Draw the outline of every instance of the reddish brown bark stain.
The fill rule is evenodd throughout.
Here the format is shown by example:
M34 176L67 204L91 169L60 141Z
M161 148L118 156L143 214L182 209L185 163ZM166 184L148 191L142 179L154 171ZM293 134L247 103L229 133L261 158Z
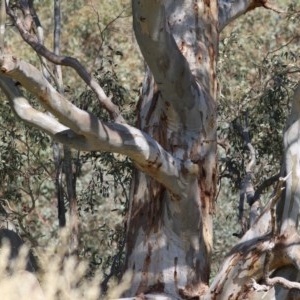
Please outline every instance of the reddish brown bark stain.
M159 142L162 147L166 150L169 150L169 142L167 139L167 120L165 116L166 115L162 115L162 118L161 118L159 123L152 127L152 134L151 134L154 139Z
M150 107L145 118L146 124L149 124L151 118L156 108L160 94L160 90L159 92L157 85L155 84L153 88L153 95L152 100L150 106Z
M157 282L157 283L149 287L149 290L148 288L147 293L156 292L156 293L159 292L157 293L162 292L164 292L165 284L162 282Z
M184 41L182 41L179 47L180 51L183 52L184 52L185 48L185 44L186 45Z
M255 0L257 1L253 1L249 7L247 11L250 11L258 7L265 6L267 2L267 0Z
M166 74L170 67L170 61L168 56L166 55L161 55L161 56L157 61L157 65L162 73L165 74Z
M233 299L233 294L230 294L228 299L231 300L229 299Z
M212 43L208 49L210 60L210 67L213 72L213 78L215 78L216 77L214 72L215 67L216 55L213 43Z
M150 234L150 232L157 232L160 230L161 226L161 222L163 211L164 203L163 199L164 200L166 189L154 180L150 178L150 189L148 190L153 191L152 192L150 196L150 200L148 214L148 220L151 221L147 224L151 224L147 230L147 234Z
M198 13L198 7L197 3L194 3L194 10L197 15Z
M210 1L212 0L204 0L204 4L208 7L210 8Z
M141 294L146 290L148 283L148 275L149 267L151 263L152 247L149 243L148 246L148 250L147 255L144 261L141 277L142 277L140 284L137 290L137 294Z
M205 162L205 159L198 161L199 169L200 171L198 183L200 188L200 194L201 206L204 212L207 208L209 213L213 213L214 207L214 200L216 192L216 186L217 174L215 165L214 167L213 167ZM211 178L207 178L207 172L206 168L212 168L211 173Z
M151 232L158 232L160 229L163 210L163 206L166 189L154 180L148 177L146 183L149 187L149 195L144 197L146 199L137 199L137 197L133 197L131 221L128 232L128 248L129 252L133 250L134 242L139 231L141 228L147 237ZM135 184L134 188L138 188L139 184L139 176L135 175ZM137 170L136 174L140 174Z
M201 170L201 177L205 179L206 177L206 171L204 167L202 167Z
M138 102L136 106L136 111L135 113L137 116L136 126L141 129L144 129L142 128L141 127L141 119L142 117L140 113L142 111L143 101L143 97L150 94L150 93L153 89L153 93L154 95L157 90L157 88L156 84L152 84L152 76L147 76L146 81L146 82L143 86L143 90L139 98ZM152 106L152 102L149 110L153 110L151 106ZM148 111L147 114L149 114ZM146 119L147 121L147 116ZM154 106L155 108L155 105Z
M135 295L137 296L133 299L138 300L147 300L146 295L143 293L138 294L140 295Z
M179 289L179 295L180 295L182 299L196 300L200 300L202 295L204 295L205 294L207 290L207 286L202 284L198 284L197 286L188 285L183 289Z

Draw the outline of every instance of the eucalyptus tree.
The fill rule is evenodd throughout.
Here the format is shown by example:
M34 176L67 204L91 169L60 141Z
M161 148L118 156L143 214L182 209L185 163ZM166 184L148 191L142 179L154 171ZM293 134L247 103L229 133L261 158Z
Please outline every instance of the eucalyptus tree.
M6 5L6 13L23 39L42 59L44 66L50 64L67 66L74 69L79 77L93 91L101 106L110 115L110 121L106 122L77 107L46 78L41 70L4 49L0 61L1 78L0 84L18 117L27 123L47 133L55 140L72 148L88 151L106 151L127 155L135 165L128 218L126 248L126 270L132 272L131 284L125 295L161 294L172 299L186 299L196 297L207 299L244 299L286 297L290 289L298 289L300 285L292 280L297 280L299 268L299 236L297 230L299 207L299 129L300 105L299 90L295 95L292 111L285 134L285 162L281 179L272 199L259 216L252 201L254 215L249 228L235 247L231 250L214 281L209 285L213 235L212 217L214 212L217 176L217 96L218 92L217 69L219 34L227 25L240 16L258 7L274 9L267 1L247 0L228 1L132 0L133 26L136 38L147 66L136 113L137 121L136 126L129 125L120 112L119 108L106 94L97 81L76 58L57 54L49 50L36 35L37 31L30 0ZM23 96L15 82L19 82L48 112L38 110ZM286 181L286 189L281 199L281 189ZM282 286L286 289L275 289L274 285ZM270 272L277 275L272 278L268 277Z

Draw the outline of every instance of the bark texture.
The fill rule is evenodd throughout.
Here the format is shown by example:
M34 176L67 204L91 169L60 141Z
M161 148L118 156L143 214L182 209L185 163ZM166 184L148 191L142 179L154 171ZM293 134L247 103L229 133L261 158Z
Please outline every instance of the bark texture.
M138 127L153 137L170 153L179 161L178 176L171 186L180 186L180 194L174 193L173 188L166 187L144 173L136 172L133 185L133 198L130 211L128 229L128 253L127 268L133 270L134 276L128 295L147 293L154 291L162 292L174 299L190 297L203 293L207 288L209 277L212 242L212 217L216 178L216 109L215 102L217 91L216 71L217 45L218 39L216 2L204 3L196 3L192 1L172 1L163 3L159 1L133 1L133 16L135 33L143 55L149 68L144 81L139 107L139 116ZM206 24L200 16L205 15Z
M210 288L210 292L205 296L209 299L299 299L300 284L298 283L300 276L300 238L298 230L300 179L300 149L299 145L300 141L299 129L300 115L300 85L295 91L290 117L287 121L287 126L284 135L284 173L286 177L281 179L282 183L278 185L273 197L265 208L263 212L246 233L241 240L228 255Z
M136 128L128 125L116 107L97 82L76 59L59 55L46 49L30 31L30 26L7 6L7 12L24 40L40 55L55 64L68 66L76 70L77 74L94 92L101 104L111 116L111 122L103 122L91 114L76 107L50 84L37 68L9 54L0 56L0 86L7 96L17 115L24 121L46 132L56 140L70 147L83 150L109 151L127 155L132 159L136 167L131 193L131 200L128 220L126 268L133 273L131 288L126 292L128 296L158 293L165 295L169 299L185 299L195 297L206 299L254 299L261 296L272 298L288 294L271 287L276 284L288 284L268 276L269 271L276 270L275 274L294 280L299 275L298 243L299 237L296 231L299 211L299 111L299 91L295 94L293 110L285 135L286 199L275 214L275 208L280 196L280 186L261 216L253 219L253 224L235 248L230 252L212 286L208 287L213 234L212 221L217 174L216 104L218 85L216 73L219 33L227 24L242 14L259 6L269 6L265 0L210 1L180 0L132 0L134 32L147 66L147 70L137 111L138 119ZM15 80L32 93L51 115L35 110L15 85ZM266 281L265 287L256 282Z
M252 7L259 6L256 2L242 1L235 3L212 1L143 1L133 0L133 24L137 40L148 67L138 109L139 116L138 127L158 141L163 148L180 162L178 170L178 177L174 180L171 188L157 182L155 176L150 177L142 172L137 171L134 178L132 200L128 223L127 268L133 271L132 286L127 295L145 294L154 291L164 293L174 299L187 298L204 295L208 288L212 242L212 218L217 174L216 163L216 102L218 86L216 72L219 32L229 22ZM174 186L180 186L180 194L174 192Z

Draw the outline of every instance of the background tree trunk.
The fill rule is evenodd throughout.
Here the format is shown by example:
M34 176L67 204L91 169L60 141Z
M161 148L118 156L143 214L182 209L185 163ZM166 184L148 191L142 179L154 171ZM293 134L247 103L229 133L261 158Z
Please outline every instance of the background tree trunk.
M282 168L282 174L287 176L280 181L284 181L285 189L282 188L283 184L278 184L277 188L272 198L260 216L228 255L222 266L211 287L210 295L215 299L298 299L300 294L299 274L300 260L300 246L299 248L300 237L298 231L299 199L299 184L300 180L299 175L299 156L300 150L299 144L300 138L299 134L300 106L300 85L298 85L294 95L290 117L288 117L286 129L284 135L284 165Z

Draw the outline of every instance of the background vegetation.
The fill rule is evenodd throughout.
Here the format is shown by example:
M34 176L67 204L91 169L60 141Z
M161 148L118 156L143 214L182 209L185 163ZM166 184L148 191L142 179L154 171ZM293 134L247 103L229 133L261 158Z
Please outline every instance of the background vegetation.
M279 173L282 151L282 134L289 109L292 92L299 79L299 15L294 9L300 5L299 0L288 4L284 0L280 6L289 11L286 15L262 9L257 9L233 22L220 36L219 77L220 86L219 105L219 138L220 142L219 167L219 193L216 200L213 275L230 248L237 240L236 236L241 230L238 218L239 189L249 160L249 152L238 130L236 125L247 126L256 152L257 163L253 172L253 181L257 189L265 180ZM53 156L53 142L44 134L19 122L12 113L5 96L1 94L0 109L0 214L3 227L15 227L24 240L33 248L37 256L49 245L60 245L61 239L57 215L57 201L55 187L56 172ZM97 78L108 93L120 107L130 122L135 123L135 107L143 74L143 63L134 39L131 24L130 1L81 1L62 1L62 38L61 53L77 57ZM111 277L118 277L122 267L124 244L124 234L132 168L131 162L127 158L107 153L87 153L72 151L73 179L76 184L76 193L78 205L79 225L78 237L79 243L78 252L79 258L88 260L87 274L90 279L100 271L103 290ZM63 67L63 76L65 91L71 101L105 119L106 118L92 94L78 79L76 73ZM6 48L36 65L40 64L39 60L23 42L14 28L7 26ZM34 1L44 30L46 45L52 49L53 29L53 1ZM272 192L272 185L264 190L261 199L263 205ZM67 193L64 185L65 204L68 211Z

